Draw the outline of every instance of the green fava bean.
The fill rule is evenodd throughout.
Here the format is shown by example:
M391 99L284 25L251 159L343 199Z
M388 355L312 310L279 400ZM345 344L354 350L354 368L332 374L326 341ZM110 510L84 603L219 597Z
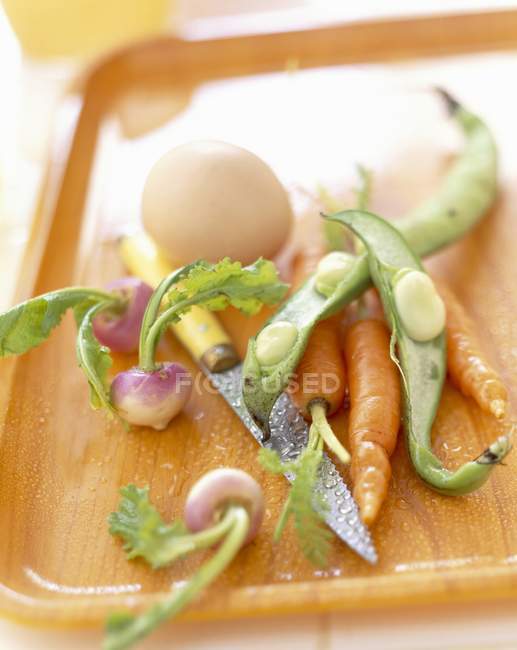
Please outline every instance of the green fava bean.
M396 306L406 333L413 339L417 341L425 341L435 338L444 330L446 317L446 310L443 300L439 295L433 282L429 275L421 271L403 269L392 281Z
M404 412L404 424L411 461L418 474L429 486L446 495L459 495L466 494L478 488L485 482L494 466L502 461L511 448L510 439L503 435L477 458L464 464L454 472L447 470L433 453L431 447L431 429L439 403L446 372L446 344L444 331L432 339L425 341L415 341L405 330L394 294L394 279L404 269L423 272L422 264L400 233L386 221L375 215L363 211L349 210L329 218L347 226L362 240L367 249L370 273L374 283L381 297L386 317L392 328L392 357L401 371L405 405Z
M275 364L282 360L290 350L297 337L297 332L296 328L292 323L288 322L277 321L264 328L257 337L256 356L261 365L264 366Z
M347 276L356 261L354 255L340 251L333 251L322 258L318 264L314 278L316 290L321 294L327 297L331 296L340 282Z
M445 102L451 115L464 133L465 143L463 151L454 163L436 193L411 213L395 222L397 227L418 255L423 256L430 254L465 235L488 211L495 199L497 191L497 148L490 130L480 118L463 107L444 91L438 91ZM315 283L315 277L311 276L279 309L266 325L278 321L290 322L297 327L298 336L290 351L279 363L264 367L258 361L256 355L256 338L250 339L243 370L243 398L250 413L267 435L271 409L293 374L302 356L313 328L318 321L326 318L357 298L369 287L371 283L367 255L363 254L355 258L348 273L329 296L325 296L318 292Z

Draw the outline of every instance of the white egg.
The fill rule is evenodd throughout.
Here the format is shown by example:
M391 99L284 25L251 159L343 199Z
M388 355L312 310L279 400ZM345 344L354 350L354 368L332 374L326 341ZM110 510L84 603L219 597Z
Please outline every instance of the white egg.
M154 165L146 181L142 202L142 218L145 229L174 263L187 263L199 258L214 262L226 256L247 264L262 256L271 259L286 242L292 223L292 213L286 191L269 166L253 153L234 145L216 141L199 141L178 146L167 153Z

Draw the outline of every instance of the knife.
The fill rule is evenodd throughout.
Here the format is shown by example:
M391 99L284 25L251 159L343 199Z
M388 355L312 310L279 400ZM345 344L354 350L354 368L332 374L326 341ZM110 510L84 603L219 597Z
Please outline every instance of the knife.
M309 427L300 412L285 393L280 396L273 408L270 420L270 435L265 439L263 432L251 418L242 400L242 364L228 336L212 313L197 307L185 314L179 323L173 324L171 328L216 388L260 445L275 450L283 461L295 461L307 446ZM326 523L342 541L363 558L372 564L377 563L377 554L368 530L360 518L358 508L350 491L331 460L324 454L320 466L316 490L318 498L314 499L314 507L319 511ZM150 239L143 232L122 238L119 243L119 250L122 260L129 271L155 287L173 268ZM293 476L287 473L286 478L292 482Z

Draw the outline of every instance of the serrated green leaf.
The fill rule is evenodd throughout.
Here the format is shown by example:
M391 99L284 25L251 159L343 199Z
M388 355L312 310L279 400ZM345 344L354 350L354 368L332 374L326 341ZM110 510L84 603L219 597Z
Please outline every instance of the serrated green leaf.
M124 546L128 559L143 557L154 569L169 563L171 556L171 547L177 539L187 534L188 532L183 522L178 520L166 525L159 513L149 500L149 487L139 488L134 485L130 484L120 490L122 497L118 510L108 517L109 531L112 535L121 537L124 541Z
M292 468L292 464L283 463L280 458L277 452L269 448L260 448L258 455L258 460L265 470L274 474L283 474L287 472Z
M275 540L279 539L289 518L292 516L300 548L309 561L318 566L326 566L332 533L325 527L321 513L322 504L317 501L318 510L315 509L318 472L322 457L322 451L314 449L305 449L296 461L283 463L277 453L272 449L264 448L259 451L259 461L266 470L274 474L283 474L290 473L294 475L288 497L286 501L275 532Z
M202 259L174 272L160 283L150 300L143 320L140 339L140 367L145 370L152 370L155 366L155 350L166 326L177 321L195 305L214 311L218 311L232 305L248 315L256 314L263 304L274 304L280 301L287 291L288 286L280 281L275 265L270 261L261 258L251 265L244 267L239 263L226 258L215 264L210 264ZM160 304L163 308L160 313Z
M109 308L110 301L93 305L84 315L78 331L76 349L78 364L85 374L88 380L90 388L90 403L93 409L106 408L110 412L118 415L111 402L107 378L107 374L112 362L109 348L101 345L94 335L92 324L94 316L102 310Z
M241 263L226 258L215 264L211 264L201 261L195 264L179 285L167 293L166 300L168 307L180 306L183 301L191 301L194 297L199 296L198 304L208 309L216 311L232 305L248 315L256 314L263 304L274 304L281 300L287 290L287 285L280 282L275 265L270 261L262 259L246 267L242 267ZM184 313L180 310L177 315Z
M87 299L73 306L73 313L77 328L79 329L83 320L87 313L94 305L99 304L99 300Z
M322 455L320 451L307 449L301 454L296 470L289 497L289 508L293 516L294 525L297 533L300 548L309 561L318 566L322 567L326 566L332 533L324 525L322 516L314 507L316 485L318 478L318 471Z
M101 296L90 289L74 288L65 288L30 299L14 307L0 315L0 356L22 354L39 345L48 338L51 332L60 322L65 312L70 308L78 309L81 305L83 309L87 309L100 300L106 300L107 294Z

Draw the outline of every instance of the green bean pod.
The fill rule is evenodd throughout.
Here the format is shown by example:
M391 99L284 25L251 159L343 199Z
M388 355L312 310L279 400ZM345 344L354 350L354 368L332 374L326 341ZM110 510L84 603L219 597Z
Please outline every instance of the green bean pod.
M392 329L392 356L401 371L405 405L404 412L404 426L412 464L419 475L429 486L446 495L462 495L477 489L485 482L494 466L502 461L511 448L509 436L501 436L477 458L464 464L454 472L447 470L433 453L431 447L431 430L439 403L446 372L446 351L445 330L429 340L417 341L408 334L394 294L395 282L402 272L412 270L425 272L421 263L400 233L386 221L373 214L351 209L328 218L332 221L337 221L349 227L363 242L367 250L371 277L381 297L386 318Z
M449 111L465 135L465 145L463 151L451 168L435 195L416 209L409 215L396 222L397 227L418 255L425 256L462 237L485 215L493 203L497 192L497 149L491 132L481 119L463 107L441 89L440 94L445 101ZM367 255L358 256L349 273L330 296L326 297L317 292L313 275L284 304L265 325L278 321L286 321L296 325L298 335L292 347L280 362L270 366L261 365L256 355L256 337L250 340L243 370L243 398L251 415L267 435L269 430L269 418L273 405L295 371L304 351L313 328L318 321L327 317L360 296L371 284Z

